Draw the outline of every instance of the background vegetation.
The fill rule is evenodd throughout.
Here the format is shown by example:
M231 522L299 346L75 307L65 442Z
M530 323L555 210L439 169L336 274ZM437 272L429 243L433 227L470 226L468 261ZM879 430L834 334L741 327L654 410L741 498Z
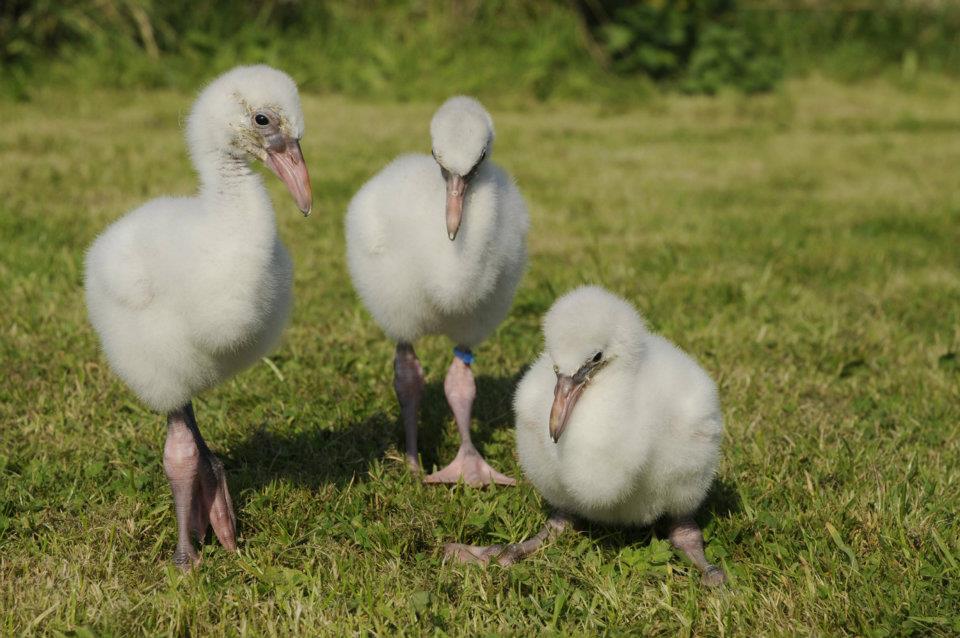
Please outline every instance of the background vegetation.
M356 2L277 0L238 3L230 0L8 0L0 5L0 89L23 98L39 85L190 87L241 61L263 61L294 70L306 90L402 99L443 97L453 90L484 94L529 94L539 97L594 97L630 99L654 81L686 92L711 93L729 87L748 92L769 90L783 77L820 68L845 79L864 79L894 68L909 77L924 69L955 73L960 66L960 5L954 0L466 0L392 0Z
M569 635L960 635L960 435L960 187L960 97L957 5L944 1L607 2L494 1L354 3L90 0L0 1L0 239L0 635L454 635L558 633ZM510 402L515 381L541 347L537 322L556 296L579 283L602 283L637 304L653 327L695 355L719 382L727 427L720 475L701 514L710 556L732 575L726 589L704 591L695 571L649 531L584 526L512 569L443 565L440 543L517 540L539 529L546 513L528 482L513 489L426 488L405 472L392 380L392 349L352 293L344 262L341 215L354 191L397 153L428 149L427 124L438 100L457 90L478 93L490 104L499 131L495 159L514 175L531 208L530 265L509 318L478 351L479 396L474 426L479 447L497 467L521 476L514 455ZM151 197L194 192L196 185L180 130L196 85L239 62L267 61L287 68L302 83L308 129L303 144L317 196L314 216L302 220L279 182L267 173L282 237L294 256L296 303L291 325L275 355L196 401L206 438L225 462L239 518L240 554L207 545L201 570L183 577L169 563L176 535L161 461L164 419L145 410L107 368L82 307L82 252L109 222ZM422 412L422 460L429 467L453 456L457 439L441 387L450 344L428 339L418 346L429 384Z

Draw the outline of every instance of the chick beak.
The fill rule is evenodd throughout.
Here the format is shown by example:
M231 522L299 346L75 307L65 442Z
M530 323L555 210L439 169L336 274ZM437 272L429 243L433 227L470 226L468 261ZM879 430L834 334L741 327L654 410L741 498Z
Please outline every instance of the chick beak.
M286 186L293 197L299 210L306 216L310 214L312 207L312 190L306 164L304 160L298 140L289 137L277 135L269 141L265 163L280 179Z
M554 399L551 410L549 422L549 432L554 442L558 442L568 422L576 403L587 384L587 379L576 380L571 376L559 374L554 393Z
M446 181L446 192L447 196L446 207L446 224L448 233L448 237L452 242L456 237L461 223L463 206L465 194L467 187L467 181L463 176L450 172Z

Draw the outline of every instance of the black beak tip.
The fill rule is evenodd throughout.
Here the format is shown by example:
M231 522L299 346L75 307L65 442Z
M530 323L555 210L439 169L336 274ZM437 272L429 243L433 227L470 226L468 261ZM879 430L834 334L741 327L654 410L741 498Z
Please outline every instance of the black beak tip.
M455 232L451 232L447 234L450 241L454 241L456 237L457 233Z

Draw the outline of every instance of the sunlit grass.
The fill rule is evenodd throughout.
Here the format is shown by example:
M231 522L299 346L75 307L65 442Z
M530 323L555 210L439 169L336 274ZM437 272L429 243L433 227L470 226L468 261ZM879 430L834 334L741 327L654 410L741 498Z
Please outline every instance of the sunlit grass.
M365 104L334 97L305 97L308 131L303 144L317 195L314 216L302 220L280 184L269 178L282 234L296 262L296 310L272 367L260 364L196 402L201 428L226 465L240 520L240 555L207 545L201 570L184 578L169 565L176 534L160 459L164 428L109 372L88 326L80 292L82 251L109 221L153 195L191 192L195 184L179 129L192 97L174 93L42 93L30 104L0 104L0 302L0 634L78 632L137 634L499 633L526 635L550 629L576 634L955 634L960 596L960 399L960 85L928 78L908 89L873 83L847 88L812 78L760 99L656 97L633 108L580 104L491 104L498 134L494 158L514 174L532 209L531 262L510 318L478 352L477 441L496 467L518 474L509 407L514 381L539 350L538 319L558 294L582 282L601 283L636 302L653 326L696 356L720 383L728 430L717 486L702 515L712 558L723 563L733 578L723 591L704 590L695 572L645 531L586 528L552 543L530 561L507 570L443 565L440 542L516 540L540 528L544 506L530 486L486 491L422 487L407 474L397 452L402 443L392 387L392 346L362 310L346 274L341 220L348 199L367 177L400 151L428 149L426 130L434 104ZM450 459L457 441L441 387L450 344L428 339L418 347L430 382L422 412L422 453L427 466Z

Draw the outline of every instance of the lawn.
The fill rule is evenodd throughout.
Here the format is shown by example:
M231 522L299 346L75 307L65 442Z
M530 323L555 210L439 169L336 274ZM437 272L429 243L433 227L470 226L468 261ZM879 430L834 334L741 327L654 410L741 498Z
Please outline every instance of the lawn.
M40 92L31 103L0 103L0 361L0 633L96 635L501 634L825 635L956 634L960 628L960 281L960 83L925 76L909 87L880 81L843 86L817 78L792 81L762 98L654 96L638 106L510 101L489 103L499 133L493 158L514 174L531 208L530 264L507 322L477 350L478 397L474 426L479 446L495 466L518 476L510 404L515 381L540 349L539 319L557 295L583 282L601 283L636 303L653 327L695 355L719 382L727 429L718 481L701 514L710 557L726 567L731 582L720 590L704 589L695 570L648 531L582 526L511 569L443 564L441 543L515 541L540 529L546 507L530 485L488 490L423 486L408 474L401 459L402 433L392 387L392 347L353 294L345 267L342 222L347 200L364 181L398 152L428 149L427 126L435 104L354 102L335 96L304 96L308 130L303 144L316 192L314 215L304 221L277 179L269 179L282 235L294 258L296 305L289 329L275 355L195 402L204 435L226 465L239 520L239 555L208 543L200 570L183 576L169 563L176 537L170 494L161 465L165 419L144 409L108 369L87 322L81 292L83 251L101 229L131 207L159 194L189 194L196 186L180 130L192 96L170 92ZM423 462L429 467L452 459L458 440L441 388L451 345L436 338L418 344L429 385L421 414Z

